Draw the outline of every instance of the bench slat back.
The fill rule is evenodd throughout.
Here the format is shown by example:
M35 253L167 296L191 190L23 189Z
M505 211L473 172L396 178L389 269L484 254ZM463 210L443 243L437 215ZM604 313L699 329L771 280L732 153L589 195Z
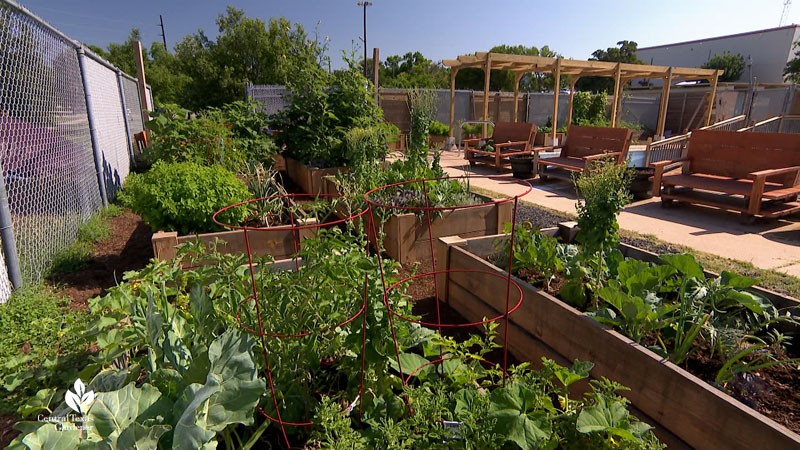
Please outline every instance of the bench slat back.
M621 152L622 156L617 160L622 161L626 160L631 138L631 130L622 128L594 127L573 125L569 127L564 145L561 154L562 157L571 157L580 158L608 152Z
M741 132L706 130L694 130L690 136L687 155L691 160L689 167L689 173L701 173L736 178L746 178L749 173L764 170L800 166L800 134Z
M521 141L532 142L538 127L534 124L528 123L506 122L498 122L494 125L492 139L493 137L495 143L514 142Z

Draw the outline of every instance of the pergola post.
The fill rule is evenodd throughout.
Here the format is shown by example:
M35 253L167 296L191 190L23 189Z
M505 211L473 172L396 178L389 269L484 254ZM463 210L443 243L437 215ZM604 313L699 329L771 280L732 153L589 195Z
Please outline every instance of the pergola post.
M521 72L515 72L514 89L514 95L513 118L513 122L518 122L518 110L519 104L518 106L519 90L519 82L524 73Z
M568 126L572 125L573 115L573 103L575 91L575 87L577 82L580 78L579 76L573 76L570 86L570 92L568 112L568 117L567 124Z
M455 100L455 81L457 73L459 69L457 68L452 68L451 71L450 97L449 112L449 127L450 125L449 136L454 138L454 123L455 121L454 116L455 110L454 106Z
M488 102L489 98L490 76L491 68L491 53L487 55L486 60L484 67L485 76L484 82L483 105L483 119L481 120L488 121L489 119L489 106ZM486 123L484 123L482 127L482 136L485 140L488 136Z
M555 142L556 138L556 134L558 121L558 106L560 86L561 64L561 58L557 58L556 61L554 73L554 103L553 108L552 129L551 131L552 135L553 145L557 145Z
M665 122L673 74L673 68L669 67L666 77L662 80L664 81L660 102L659 113L656 134L657 139L663 139L665 128Z
M617 63L615 72L614 77L615 86L614 87L614 102L612 106L611 119L611 127L616 127L617 125L616 121L617 117L617 108L619 96L621 92L621 63Z
M621 122L622 107L624 95L624 88L625 84L630 80L622 77L620 84L619 98L615 97L615 101L617 102L617 106L615 122L618 127Z
M711 116L713 108L719 75L719 70L716 70L713 76L710 80L711 85L710 88L711 89L708 107L706 114L705 122L705 126L710 125Z

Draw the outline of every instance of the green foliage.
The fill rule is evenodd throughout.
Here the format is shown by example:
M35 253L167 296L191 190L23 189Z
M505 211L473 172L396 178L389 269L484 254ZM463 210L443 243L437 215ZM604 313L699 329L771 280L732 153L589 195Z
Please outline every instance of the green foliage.
M152 113L153 120L147 123L147 127L152 133L151 144L141 156L145 164L149 165L158 161L173 162L192 162L204 165L218 164L233 170L238 170L248 162L256 162L266 165L271 164L272 157L277 151L272 139L261 131L267 116L260 112L255 104L238 101L225 105L221 108L210 108L195 117L190 117L190 112L175 105L165 105L161 113Z
M700 67L707 69L720 69L725 71L719 78L719 81L727 82L738 81L741 76L744 72L745 66L745 61L743 56L738 53L735 54L728 52L721 54L716 54Z
M419 52L409 52L402 56L396 55L387 57L385 61L379 62L379 86L389 88L449 88L449 70L440 64L427 59ZM369 79L372 79L372 59L367 61Z
M414 89L408 92L408 105L411 117L408 154L408 159L422 160L427 158L428 147L427 141L431 125L435 120L436 114L438 107L438 95L435 91L427 90Z
M331 74L316 65L297 66L293 75L287 82L287 87L291 93L287 107L272 118L271 126L282 131L276 138L279 145L286 145L285 154L303 163L311 163L320 167L337 167L349 164L345 135L351 128L368 128L380 125L382 121L382 111L375 102L372 91L356 63L352 60L346 59L348 66Z
M465 135L480 135L482 132L483 124L477 123L471 124L465 124L461 127ZM493 128L491 124L486 124L487 130L487 135L492 136Z
M433 120L429 127L429 134L435 136L449 136L449 126L441 122Z
M57 295L44 286L36 285L14 293L6 305L0 306L0 380L0 412L12 413L29 397L34 397L38 390L71 382L86 359L88 343L80 331L91 316L86 310L71 308L69 299ZM45 398L44 393L38 398Z
M597 288L604 275L604 265L605 253L616 248L619 242L617 216L631 199L629 187L634 172L624 164L617 164L613 158L609 160L592 163L588 171L574 181L579 198L576 208L578 213L577 221L580 229L577 239L583 246L583 251L591 261L590 265L594 270L594 278L593 282Z
M633 64L645 64L636 55L638 44L633 41L624 40L617 42L617 47L610 47L605 50L599 49L593 52L590 60L613 62L619 62ZM578 90L596 92L604 91L608 93L612 92L614 88L614 80L608 77L584 77L577 81L576 87Z
M589 92L583 91L579 91L575 93L573 103L573 125L607 127L611 123L606 116L606 110L608 103L608 97L606 92L602 91L593 95Z
M108 219L119 215L123 213L123 209L119 206L112 204L108 207L93 215L78 228L78 238L68 247L55 255L48 272L48 277L54 276L65 273L72 272L81 268L92 258L94 253L93 244L107 238L112 234L108 223Z
M800 82L800 41L796 41L793 45L793 50L795 50L794 57L788 61L784 69L783 74L784 80L787 82L792 82L796 83Z
M131 174L126 181L124 189L120 196L120 201L142 217L145 222L154 230L177 231L181 234L198 233L213 231L221 228L212 222L212 214L224 207L250 199L250 194L243 182L237 178L235 174L219 166L204 167L191 162L175 163L166 163L158 162L146 174ZM231 224L240 224L249 214L247 207L235 207L219 215L219 221Z

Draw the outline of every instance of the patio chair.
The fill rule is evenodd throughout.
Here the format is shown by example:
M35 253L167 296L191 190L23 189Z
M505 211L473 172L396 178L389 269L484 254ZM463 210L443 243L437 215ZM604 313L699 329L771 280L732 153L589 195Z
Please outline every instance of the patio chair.
M533 142L537 129L536 124L509 122L497 122L494 126L492 136L488 139L493 142L490 151L470 146L470 144L476 144L483 139L464 139L465 153L465 159L469 160L471 166L481 163L499 170L510 165L509 157L519 155L531 155L533 150Z

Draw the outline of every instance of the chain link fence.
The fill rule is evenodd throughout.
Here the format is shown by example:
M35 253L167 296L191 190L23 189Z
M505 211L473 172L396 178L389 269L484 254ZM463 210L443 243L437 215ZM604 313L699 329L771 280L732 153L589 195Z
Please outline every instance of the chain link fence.
M0 256L0 302L7 301L12 288L37 282L46 274L54 258L77 239L79 226L104 206L97 172L108 187L109 196L122 185L130 169L130 149L128 134L142 129L137 85L124 82L121 90L116 68L87 51L83 74L78 53L81 46L13 1L0 0L0 160L3 186L7 194L7 208L0 194L0 224L3 252ZM87 91L92 100L92 111L87 110ZM126 126L126 120L138 116L138 122ZM122 108L121 92L125 94L127 111ZM103 165L98 170L96 159Z
M122 84L127 116L129 136L129 142L134 142L134 135L144 130L142 118L142 111L137 83L136 79L123 75L120 80Z

